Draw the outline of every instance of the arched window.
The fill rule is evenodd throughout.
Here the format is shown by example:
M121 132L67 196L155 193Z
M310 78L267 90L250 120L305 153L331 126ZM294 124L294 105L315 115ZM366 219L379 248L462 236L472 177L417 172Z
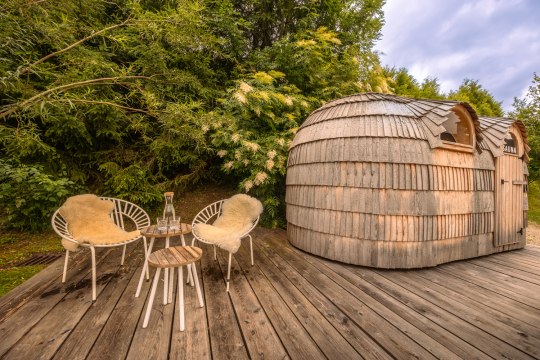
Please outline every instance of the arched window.
M518 142L515 136L512 132L509 132L505 138L504 151L505 153L514 154L518 154Z
M447 120L444 122L442 124L446 131L440 134L441 138L444 142L473 146L473 137L474 131L471 120L461 111L457 111L453 110L448 116Z

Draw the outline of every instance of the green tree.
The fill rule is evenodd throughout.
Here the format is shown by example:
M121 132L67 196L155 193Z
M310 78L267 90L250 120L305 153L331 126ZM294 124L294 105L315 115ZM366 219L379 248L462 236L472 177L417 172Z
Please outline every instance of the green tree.
M523 121L527 129L528 137L528 141L531 148L530 155L529 170L530 174L529 181L536 181L540 179L540 76L536 72L533 76L532 85L529 86L527 94L522 98L514 98L513 109L509 114L509 116Z
M209 178L234 178L242 191L249 191L264 200L270 219L283 215L284 168L288 143L299 125L312 110L328 100L385 83L383 77L370 75L377 68L378 59L372 48L383 24L382 11L383 0L268 1L168 0L79 0L22 2L18 0L6 0L0 6L0 137L0 155L13 172L35 169L53 185L70 181L86 187L87 191L124 197L147 207L158 202L164 189L179 189ZM229 164L237 160L250 160L248 165Z
M448 99L466 102L472 106L480 116L496 117L500 117L504 115L501 102L496 101L490 92L482 87L478 80L465 79L456 91L451 91L448 95Z

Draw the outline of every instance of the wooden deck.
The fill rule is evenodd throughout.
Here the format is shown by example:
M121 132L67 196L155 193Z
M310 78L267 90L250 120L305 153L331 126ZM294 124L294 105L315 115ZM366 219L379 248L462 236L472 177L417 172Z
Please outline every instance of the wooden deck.
M125 266L119 267L120 249L106 250L98 254L98 297L96 303L91 302L89 255L77 256L69 273L66 285L61 284L62 258L0 300L0 359L246 359L251 358L280 359L284 358L301 359L433 359L483 359L490 358L529 359L540 358L540 246L472 260L452 263L429 269L405 271L384 271L340 264L309 255L290 247L282 230L256 229L254 238L255 266L250 267L249 248L246 243L234 257L231 292L225 293L226 254L219 254L217 263L212 258L211 251L206 251L198 267L206 304L204 308L196 307L196 291L191 287L186 288L186 332L178 331L177 301L163 307L159 288L148 328L142 329L142 322L151 282L145 282L141 298L134 298L142 262L142 245L130 246Z

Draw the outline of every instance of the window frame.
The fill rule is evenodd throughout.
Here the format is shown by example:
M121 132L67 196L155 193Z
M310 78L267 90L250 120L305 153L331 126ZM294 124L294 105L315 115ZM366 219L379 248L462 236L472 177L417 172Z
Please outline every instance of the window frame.
M517 150L515 154L513 153L505 152L504 150L505 144L502 145L503 154L506 156L522 157L524 149L523 142L523 140L521 136L521 132L513 125L508 129L508 134L514 135L513 136L516 141L516 150Z
M471 140L469 144L462 143L458 142L452 142L446 141L441 139L442 144L440 147L444 149L465 152L473 153L476 145L476 130L472 118L466 108L462 105L459 105L451 109L451 110L460 120L466 122L467 126L469 127ZM440 138L441 133L438 138Z

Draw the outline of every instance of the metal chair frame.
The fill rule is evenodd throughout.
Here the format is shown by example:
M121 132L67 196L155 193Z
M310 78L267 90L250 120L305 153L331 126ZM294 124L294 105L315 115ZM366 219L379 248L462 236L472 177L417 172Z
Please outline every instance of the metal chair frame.
M123 246L123 251L121 261L122 266L124 263L127 245L142 238L144 243L145 256L147 256L146 238L141 235L120 243L101 245L97 245L85 243L80 243L73 238L69 231L67 221L62 217L57 209L53 215L51 221L53 229L59 236L68 241L75 243L84 248L89 248L91 252L92 270L92 301L96 301L96 261L95 248L105 248L110 247ZM111 217L116 225L125 230L125 218L130 219L134 224L137 230L141 230L151 225L150 216L140 207L128 201L120 199L108 197L99 197L100 199L112 201L115 206L111 214ZM70 251L66 249L66 254L64 264L62 280L65 284Z
M203 209L197 214L192 222L192 227L196 224L201 223L208 224L208 222L214 218L221 216L222 212L222 207L225 199L214 202ZM254 265L252 238L250 233L256 226L261 216L258 216L253 222L251 227L245 232L240 236L240 240L246 237L249 237L250 243L251 265ZM228 261L228 266L226 282L226 291L229 292L230 274L231 270L232 254L233 253L229 252ZM195 240L200 241L204 243L213 245L214 255L214 260L217 260L216 245L210 243L206 241L192 232L193 236L192 245L193 247Z

